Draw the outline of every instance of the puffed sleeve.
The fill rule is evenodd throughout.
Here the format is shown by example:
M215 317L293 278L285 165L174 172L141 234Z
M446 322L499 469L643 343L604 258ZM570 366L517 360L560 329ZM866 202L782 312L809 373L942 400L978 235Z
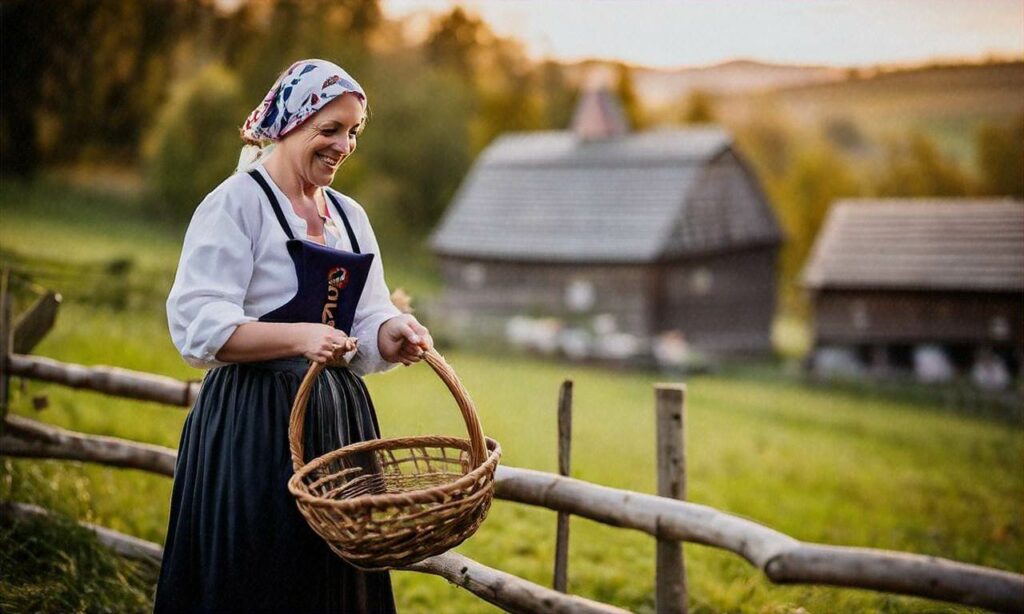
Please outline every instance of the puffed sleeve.
M174 282L166 303L168 323L173 342L185 360L194 367L209 368L225 364L216 360L216 354L239 325L257 319L244 314L243 307L245 294L252 276L254 262L253 245L258 229L252 228L258 220L246 219L238 197L232 198L231 191L223 185L205 198L195 212L187 231Z
M348 206L346 212L352 212L350 216L362 253L371 253L375 254L364 290L357 306L351 335L358 338L358 350L350 363L350 369L360 375L385 371L399 364L389 362L381 357L377 341L379 328L387 320L401 313L390 300L390 292L385 281L380 249L365 211L351 198L343 197Z

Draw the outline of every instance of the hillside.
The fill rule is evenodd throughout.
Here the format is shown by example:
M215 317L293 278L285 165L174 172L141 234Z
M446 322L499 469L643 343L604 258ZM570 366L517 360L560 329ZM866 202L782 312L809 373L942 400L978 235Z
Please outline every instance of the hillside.
M822 66L805 66L772 64L747 60L738 60L710 66L669 70L648 68L636 68L633 75L638 92L648 106L661 106L686 97L694 90L723 95L740 94L749 92L834 82L844 78L845 71L839 68Z
M802 127L815 128L828 122L849 121L868 138L877 142L913 130L924 132L936 140L944 151L964 162L971 161L972 141L978 128L986 122L1005 123L1024 112L1024 62L1006 63L924 68L880 73L872 76L788 87L757 93L728 93L715 96L715 111L721 121L731 125L740 124L767 113L777 114Z

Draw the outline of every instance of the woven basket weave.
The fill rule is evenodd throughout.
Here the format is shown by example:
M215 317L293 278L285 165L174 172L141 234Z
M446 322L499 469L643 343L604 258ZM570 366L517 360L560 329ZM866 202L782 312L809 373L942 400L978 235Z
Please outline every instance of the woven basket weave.
M486 516L493 496L494 474L501 452L498 442L484 437L473 402L450 366L438 352L430 349L423 357L447 386L460 408L470 439L442 436L425 436L371 440L346 446L304 463L303 442L304 419L313 383L325 366L314 362L300 385L290 416L289 443L295 472L287 484L307 522L339 556L362 569L385 569L406 566L453 548L472 535Z

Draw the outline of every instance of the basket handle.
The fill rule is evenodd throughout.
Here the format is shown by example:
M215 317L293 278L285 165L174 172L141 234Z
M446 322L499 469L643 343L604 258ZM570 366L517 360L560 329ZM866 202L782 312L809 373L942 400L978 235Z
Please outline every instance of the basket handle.
M483 431L473 401L452 368L436 350L431 349L424 352L423 359L446 385L458 404L468 432L471 446L470 455L471 468L479 467L487 457ZM312 362L298 389L291 411L289 425L289 445L294 470L297 471L305 465L303 441L304 421L309 399L314 382L326 365L318 362Z

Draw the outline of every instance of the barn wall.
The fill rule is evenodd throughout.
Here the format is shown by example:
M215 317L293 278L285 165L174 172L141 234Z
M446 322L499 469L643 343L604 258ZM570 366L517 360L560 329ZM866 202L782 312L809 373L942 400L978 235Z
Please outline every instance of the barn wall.
M822 290L814 296L815 321L814 328L817 345L838 344L850 345L935 343L985 345L1015 349L1024 345L1024 296L1013 293L981 293L926 291L911 292L855 290Z
M657 332L676 330L682 332L688 342L706 351L727 353L766 352L771 350L771 331L776 302L776 270L777 248L765 247L729 253L684 259L662 266L661 286L656 319Z
M505 318L516 315L533 317L556 316L570 322L585 320L597 314L609 314L613 316L620 331L641 336L647 335L650 327L651 299L654 275L652 268L639 265L594 265L484 261L443 257L439 261L446 291L441 305L444 317L461 324L460 328L484 333L490 328L498 327ZM571 284L590 286L593 291L593 305L576 312L567 305L567 292Z

